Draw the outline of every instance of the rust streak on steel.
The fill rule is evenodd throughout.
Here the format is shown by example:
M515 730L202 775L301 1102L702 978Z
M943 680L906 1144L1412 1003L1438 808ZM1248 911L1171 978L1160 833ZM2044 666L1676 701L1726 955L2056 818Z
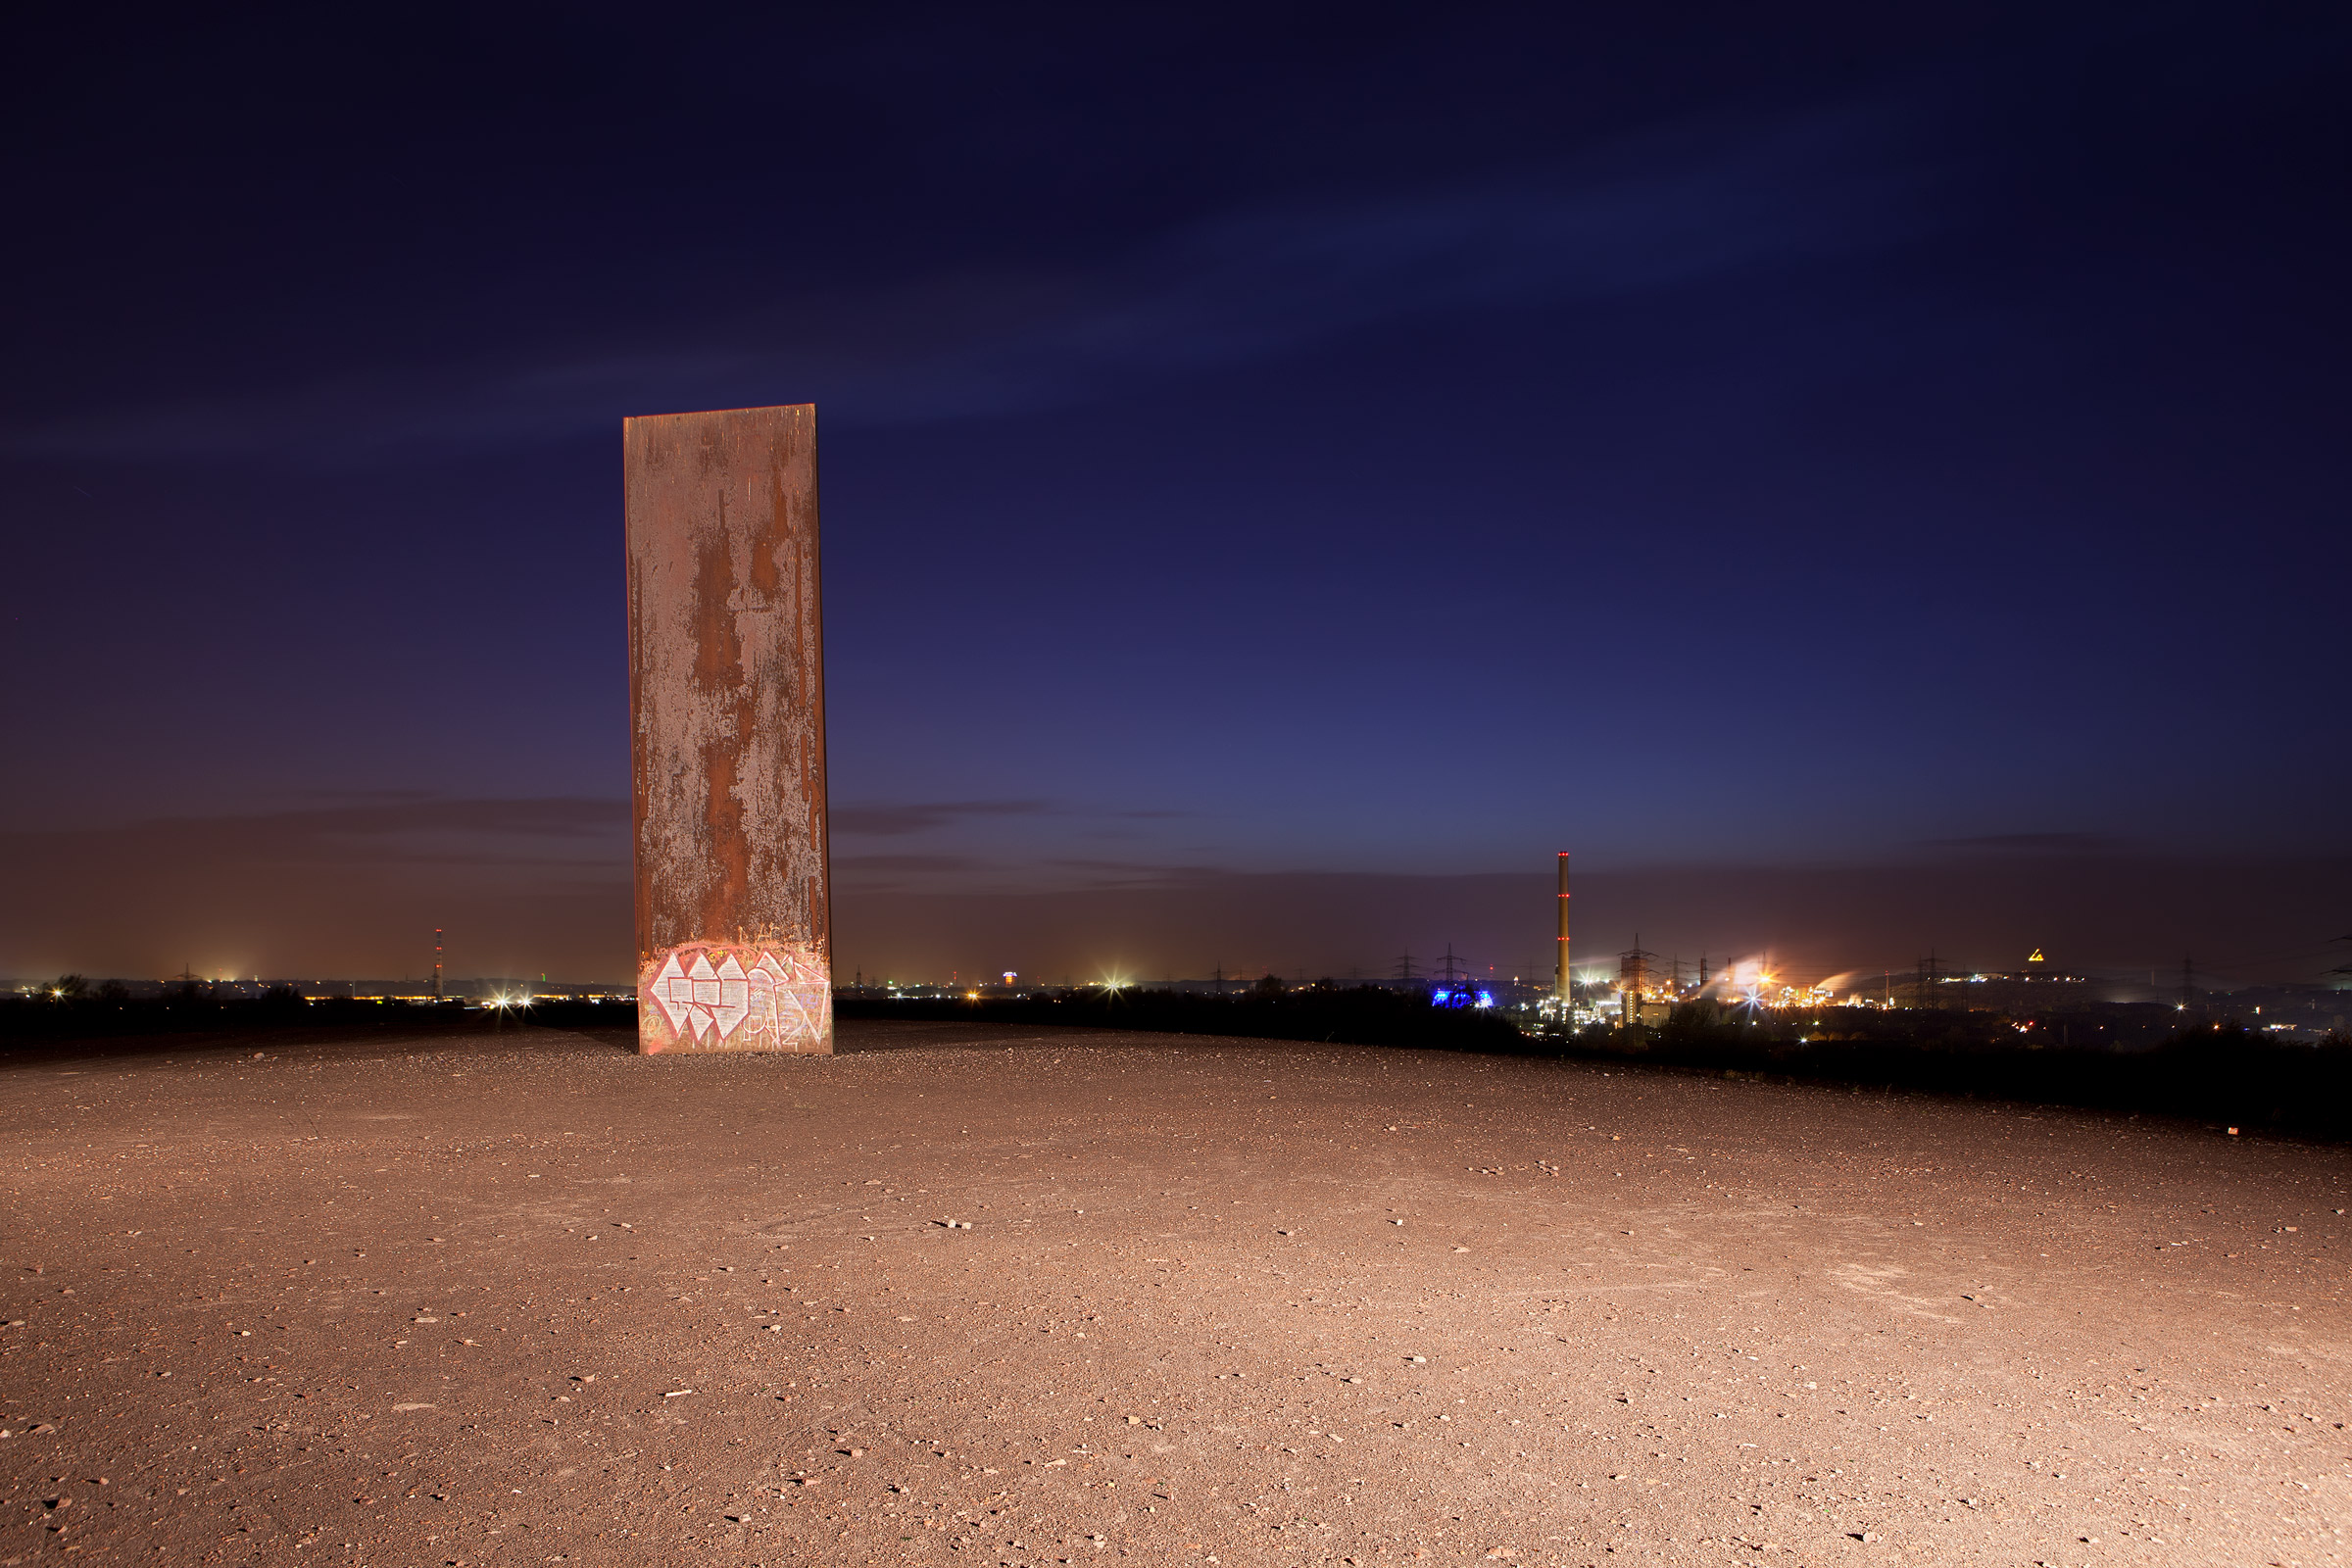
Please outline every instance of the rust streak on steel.
M814 405L628 417L624 426L640 1051L831 1051L829 893Z

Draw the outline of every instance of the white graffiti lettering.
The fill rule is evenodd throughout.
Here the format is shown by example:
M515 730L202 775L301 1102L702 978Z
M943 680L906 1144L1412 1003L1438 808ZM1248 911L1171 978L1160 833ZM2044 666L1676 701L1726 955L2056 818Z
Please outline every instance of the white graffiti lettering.
M712 964L710 949L672 950L645 987L641 1004L658 1009L673 1033L702 1046L762 1047L787 1050L821 1041L829 1011L829 978L821 965L793 951L760 948L720 952L720 962Z

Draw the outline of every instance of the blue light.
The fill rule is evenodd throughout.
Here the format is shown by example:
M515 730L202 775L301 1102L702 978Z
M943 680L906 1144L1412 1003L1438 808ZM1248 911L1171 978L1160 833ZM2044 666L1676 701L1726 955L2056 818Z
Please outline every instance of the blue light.
M1480 1007L1492 1007L1494 1004L1494 998L1491 992L1482 991L1477 994L1476 1005Z
M1448 1001L1451 996L1450 992L1443 990L1433 992L1432 1003L1443 1004Z

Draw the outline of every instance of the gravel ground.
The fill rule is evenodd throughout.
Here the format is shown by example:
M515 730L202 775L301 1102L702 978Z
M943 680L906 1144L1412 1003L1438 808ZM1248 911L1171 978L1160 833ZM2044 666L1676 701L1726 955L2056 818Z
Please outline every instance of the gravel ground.
M65 1553L138 1562L947 1564L1215 1563L2317 1564L2343 1560L2348 1489L2345 1152L2172 1122L1527 1060L1149 1035L858 1022L836 1056L632 1056L618 1035L217 1044L0 1064L8 1198L0 1219L0 1564Z

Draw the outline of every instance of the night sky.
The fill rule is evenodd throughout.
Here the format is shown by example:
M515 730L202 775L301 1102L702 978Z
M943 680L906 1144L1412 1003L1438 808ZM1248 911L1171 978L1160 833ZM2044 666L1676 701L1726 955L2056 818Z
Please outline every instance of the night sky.
M632 970L618 422L625 415L797 401L820 407L838 965L843 975L1373 973L1454 947L1501 972L1547 966L1553 852L1577 852L1579 953L1776 954L1802 970L2017 963L2034 944L2068 965L2309 979L2352 957L2347 646L2352 24L2338 6L772 7L746 21L675 7L129 15L62 7L17 28L8 69L8 370L0 435L11 738L0 781L0 974L420 973L443 924L455 972L624 980Z

